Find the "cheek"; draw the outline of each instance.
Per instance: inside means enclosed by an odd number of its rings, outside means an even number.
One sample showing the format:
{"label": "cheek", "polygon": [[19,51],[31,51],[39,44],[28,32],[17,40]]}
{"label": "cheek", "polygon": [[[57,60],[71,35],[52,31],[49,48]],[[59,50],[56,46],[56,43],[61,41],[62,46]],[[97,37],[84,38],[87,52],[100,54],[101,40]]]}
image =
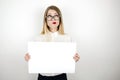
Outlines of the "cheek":
{"label": "cheek", "polygon": [[59,25],[59,21],[55,23],[57,24],[56,25],[58,26]]}
{"label": "cheek", "polygon": [[51,22],[48,21],[47,24],[49,26],[51,26]]}

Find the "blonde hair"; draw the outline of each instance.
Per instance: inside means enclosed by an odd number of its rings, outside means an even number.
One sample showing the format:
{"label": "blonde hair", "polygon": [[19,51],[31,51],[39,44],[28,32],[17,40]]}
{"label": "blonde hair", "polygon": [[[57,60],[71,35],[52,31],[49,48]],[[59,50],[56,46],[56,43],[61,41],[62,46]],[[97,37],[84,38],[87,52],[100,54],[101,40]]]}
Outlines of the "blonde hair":
{"label": "blonde hair", "polygon": [[50,32],[50,31],[47,25],[46,17],[49,10],[51,9],[56,11],[60,17],[59,21],[60,19],[60,22],[58,28],[58,33],[60,34],[64,34],[64,30],[63,23],[62,16],[61,12],[59,8],[53,5],[51,6],[49,6],[46,10],[44,14],[43,27],[41,34],[46,34]]}

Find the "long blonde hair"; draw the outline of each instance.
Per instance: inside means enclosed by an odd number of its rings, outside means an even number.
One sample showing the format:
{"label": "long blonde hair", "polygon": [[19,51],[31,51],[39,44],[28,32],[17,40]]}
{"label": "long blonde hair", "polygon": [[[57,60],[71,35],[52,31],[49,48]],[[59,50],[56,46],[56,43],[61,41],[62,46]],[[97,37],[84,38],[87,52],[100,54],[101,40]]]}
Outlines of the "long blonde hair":
{"label": "long blonde hair", "polygon": [[64,34],[64,30],[63,23],[62,16],[61,12],[59,8],[53,5],[51,6],[49,6],[46,10],[44,14],[43,27],[41,34],[46,34],[50,32],[50,31],[47,25],[46,17],[49,10],[51,9],[56,11],[60,17],[59,21],[60,19],[60,22],[58,28],[58,33],[60,34]]}

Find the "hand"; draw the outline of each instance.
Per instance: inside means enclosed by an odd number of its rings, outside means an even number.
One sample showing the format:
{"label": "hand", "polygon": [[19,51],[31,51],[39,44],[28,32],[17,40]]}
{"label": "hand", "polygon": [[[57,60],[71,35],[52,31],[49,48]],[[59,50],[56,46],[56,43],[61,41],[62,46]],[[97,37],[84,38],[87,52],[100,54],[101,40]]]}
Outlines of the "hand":
{"label": "hand", "polygon": [[29,53],[26,53],[24,57],[27,62],[29,61],[30,57]]}
{"label": "hand", "polygon": [[76,62],[79,61],[80,57],[78,53],[76,53],[73,58]]}

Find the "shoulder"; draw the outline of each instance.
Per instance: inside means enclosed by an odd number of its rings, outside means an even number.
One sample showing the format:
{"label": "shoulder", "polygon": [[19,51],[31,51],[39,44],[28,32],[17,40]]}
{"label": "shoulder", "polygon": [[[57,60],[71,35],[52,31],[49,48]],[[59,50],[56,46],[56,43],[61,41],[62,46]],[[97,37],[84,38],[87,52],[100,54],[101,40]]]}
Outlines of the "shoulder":
{"label": "shoulder", "polygon": [[41,34],[36,36],[33,38],[33,41],[43,41],[43,40],[45,37],[45,35]]}
{"label": "shoulder", "polygon": [[74,36],[67,33],[66,32],[63,36],[65,37],[72,42],[76,42],[76,40]]}
{"label": "shoulder", "polygon": [[71,36],[67,33],[66,33],[62,36],[69,38],[71,38]]}
{"label": "shoulder", "polygon": [[70,35],[69,35],[66,33],[58,36],[62,39],[63,39],[63,41],[71,42],[71,38]]}

